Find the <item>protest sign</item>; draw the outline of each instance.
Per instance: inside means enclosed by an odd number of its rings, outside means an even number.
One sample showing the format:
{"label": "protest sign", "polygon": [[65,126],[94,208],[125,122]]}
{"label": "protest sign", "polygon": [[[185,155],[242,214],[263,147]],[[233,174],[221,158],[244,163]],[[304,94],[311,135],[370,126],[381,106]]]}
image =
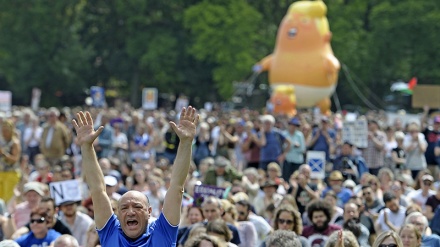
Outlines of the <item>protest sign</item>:
{"label": "protest sign", "polygon": [[440,108],[440,85],[418,85],[413,88],[412,102],[412,107],[415,108],[421,108],[425,106],[426,105],[432,108]]}
{"label": "protest sign", "polygon": [[92,105],[95,107],[104,107],[106,103],[105,98],[105,91],[103,87],[93,86],[91,87],[91,91]]}
{"label": "protest sign", "polygon": [[176,101],[176,103],[175,108],[176,112],[180,112],[181,111],[183,107],[188,107],[189,103],[189,99],[185,96],[180,96]]}
{"label": "protest sign", "polygon": [[11,112],[12,104],[12,92],[10,91],[0,91],[0,112]]}
{"label": "protest sign", "polygon": [[325,152],[321,151],[308,151],[306,154],[306,160],[311,169],[311,176],[312,178],[323,179],[325,178],[325,173],[326,157]]}
{"label": "protest sign", "polygon": [[358,148],[366,148],[368,145],[368,124],[366,119],[357,119],[359,120],[351,121],[345,121],[342,128],[342,139],[344,142],[347,141],[354,145]]}
{"label": "protest sign", "polygon": [[142,92],[142,108],[145,110],[153,110],[157,109],[158,105],[158,92],[157,88],[144,88]]}
{"label": "protest sign", "polygon": [[38,88],[34,88],[32,89],[31,106],[32,110],[37,111],[39,107],[41,96],[41,90]]}
{"label": "protest sign", "polygon": [[82,200],[80,188],[80,184],[79,184],[78,180],[66,180],[68,181],[54,182],[50,183],[49,185],[51,197],[55,200],[55,205],[59,205],[65,202],[75,202],[80,201]]}
{"label": "protest sign", "polygon": [[213,196],[219,198],[224,198],[224,196],[226,189],[224,188],[208,185],[196,185],[194,188],[194,205],[197,206],[201,206],[202,203],[205,197]]}

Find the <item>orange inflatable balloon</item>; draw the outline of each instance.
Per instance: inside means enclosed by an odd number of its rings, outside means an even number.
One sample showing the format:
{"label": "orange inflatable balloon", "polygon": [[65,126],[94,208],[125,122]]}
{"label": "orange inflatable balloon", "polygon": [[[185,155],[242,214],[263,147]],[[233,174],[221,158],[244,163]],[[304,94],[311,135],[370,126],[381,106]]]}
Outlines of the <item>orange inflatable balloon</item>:
{"label": "orange inflatable balloon", "polygon": [[[336,87],[340,65],[338,60],[334,55],[330,44],[331,34],[326,16],[327,8],[325,4],[321,1],[299,1],[294,3],[290,6],[286,15],[281,22],[278,32],[274,52],[260,61],[253,69],[258,72],[268,71],[269,75],[269,82],[273,92],[277,92],[276,88],[280,86],[293,86],[296,100],[296,107],[304,108],[319,105],[322,107],[326,105],[327,109],[322,110],[329,111],[329,97],[334,91]],[[286,110],[286,114],[292,111]]]}

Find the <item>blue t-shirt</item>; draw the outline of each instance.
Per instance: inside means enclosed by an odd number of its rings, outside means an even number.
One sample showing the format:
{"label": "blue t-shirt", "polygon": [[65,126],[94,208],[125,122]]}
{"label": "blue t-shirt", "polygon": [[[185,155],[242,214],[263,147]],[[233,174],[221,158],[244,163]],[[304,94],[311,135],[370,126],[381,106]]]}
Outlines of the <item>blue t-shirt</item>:
{"label": "blue t-shirt", "polygon": [[266,141],[266,145],[260,148],[260,160],[264,162],[268,162],[277,161],[278,156],[282,154],[283,150],[283,144],[286,138],[281,132],[276,129],[274,129],[269,132],[265,132]]}
{"label": "blue t-shirt", "polygon": [[140,237],[134,241],[133,241],[126,237],[121,228],[120,223],[115,214],[112,215],[103,228],[98,230],[99,238],[102,246],[110,246],[133,247],[166,246],[175,247],[176,245],[178,229],[178,226],[173,226],[168,222],[162,212],[158,219],[147,227],[146,232]]}
{"label": "blue t-shirt", "polygon": [[[323,134],[320,134],[314,145],[313,145],[311,149],[314,151],[324,151],[326,154],[326,159],[329,160],[329,150],[330,146],[327,142],[326,139]],[[333,141],[334,142],[336,135],[335,131],[332,129],[328,129],[328,134],[329,136]],[[318,128],[314,128],[313,131],[312,137],[314,137],[316,134],[322,130]]]}
{"label": "blue t-shirt", "polygon": [[438,235],[434,234],[433,234],[429,236],[424,236],[422,237],[422,241],[421,246],[424,247],[440,247],[440,237]]}
{"label": "blue t-shirt", "polygon": [[47,247],[60,236],[61,236],[61,234],[52,229],[49,229],[48,232],[45,237],[41,239],[37,239],[32,232],[27,233],[27,234],[22,236],[15,240],[21,247]]}

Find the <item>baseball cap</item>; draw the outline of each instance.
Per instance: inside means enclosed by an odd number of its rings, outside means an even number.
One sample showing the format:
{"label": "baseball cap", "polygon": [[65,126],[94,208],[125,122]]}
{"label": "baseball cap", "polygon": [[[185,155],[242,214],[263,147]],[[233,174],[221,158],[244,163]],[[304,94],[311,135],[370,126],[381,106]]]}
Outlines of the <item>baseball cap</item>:
{"label": "baseball cap", "polygon": [[30,191],[34,191],[41,196],[44,196],[44,192],[42,188],[42,187],[39,182],[29,182],[24,185],[23,192],[25,194]]}
{"label": "baseball cap", "polygon": [[300,126],[301,125],[299,120],[297,119],[299,118],[293,118],[287,123],[290,125]]}
{"label": "baseball cap", "polygon": [[104,179],[106,186],[110,186],[111,187],[116,186],[118,182],[116,178],[114,176],[108,175],[109,176],[105,176]]}

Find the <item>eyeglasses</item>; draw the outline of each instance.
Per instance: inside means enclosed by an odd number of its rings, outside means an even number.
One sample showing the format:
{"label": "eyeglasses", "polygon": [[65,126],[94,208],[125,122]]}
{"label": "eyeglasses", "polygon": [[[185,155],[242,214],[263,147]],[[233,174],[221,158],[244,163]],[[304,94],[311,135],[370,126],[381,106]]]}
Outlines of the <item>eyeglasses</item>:
{"label": "eyeglasses", "polygon": [[287,225],[293,224],[293,220],[278,219],[278,223],[281,224],[289,224]]}
{"label": "eyeglasses", "polygon": [[372,193],[370,192],[365,192],[364,191],[363,196],[370,195]]}
{"label": "eyeglasses", "polygon": [[396,247],[399,245],[395,244],[387,244],[389,245],[384,244],[380,244],[379,247]]}
{"label": "eyeglasses", "polygon": [[31,219],[30,222],[31,224],[35,223],[40,224],[45,222],[45,218],[43,217],[42,217],[38,219]]}
{"label": "eyeglasses", "polygon": [[246,215],[246,212],[238,212],[238,214],[243,216]]}

